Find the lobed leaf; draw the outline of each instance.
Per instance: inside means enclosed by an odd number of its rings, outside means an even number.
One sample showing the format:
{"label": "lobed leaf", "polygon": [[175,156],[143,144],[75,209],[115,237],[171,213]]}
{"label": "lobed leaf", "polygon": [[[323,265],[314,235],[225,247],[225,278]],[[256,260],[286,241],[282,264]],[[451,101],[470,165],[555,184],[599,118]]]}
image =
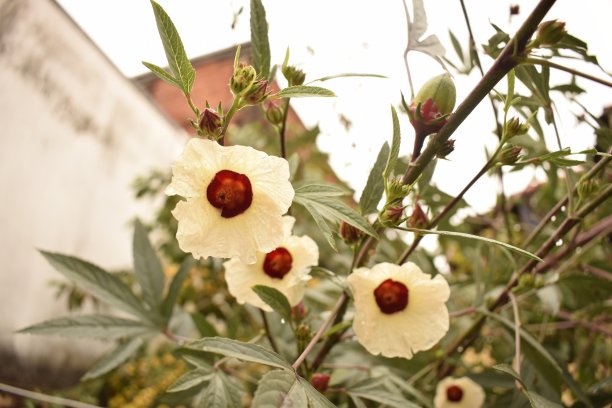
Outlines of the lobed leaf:
{"label": "lobed leaf", "polygon": [[146,321],[150,321],[149,317],[149,313],[143,306],[141,302],[125,284],[120,279],[97,266],[86,261],[70,256],[43,251],[40,252],[54,268],[80,287],[98,299],[108,304],[133,315],[141,317]]}
{"label": "lobed leaf", "polygon": [[252,404],[252,408],[279,408],[302,407],[307,407],[308,403],[305,391],[296,374],[288,371],[280,370],[273,370],[264,375],[259,382]]}
{"label": "lobed leaf", "polygon": [[195,263],[192,257],[187,257],[183,262],[179,270],[173,277],[166,295],[162,303],[161,308],[162,315],[166,324],[171,317],[175,305],[183,283]]}
{"label": "lobed leaf", "polygon": [[318,391],[306,380],[300,377],[298,380],[304,389],[308,399],[309,404],[309,408],[335,408],[337,407],[333,404]]}
{"label": "lobed leaf", "polygon": [[383,174],[385,181],[389,179],[393,172],[394,171],[399,154],[399,152],[401,141],[399,122],[398,118],[397,113],[394,107],[392,105],[391,109],[393,126],[393,132],[391,148]]}
{"label": "lobed leaf", "polygon": [[140,286],[145,301],[150,307],[154,314],[161,313],[160,309],[164,284],[164,275],[161,263],[148,237],[147,231],[140,221],[136,219],[133,241],[134,273],[137,281]]}
{"label": "lobed leaf", "polygon": [[195,70],[191,64],[186,54],[183,44],[177,31],[172,21],[163,8],[156,2],[151,0],[151,4],[154,12],[158,30],[170,69],[173,74],[176,81],[185,95],[190,94],[192,89],[195,78]]}
{"label": "lobed leaf", "polygon": [[185,347],[192,349],[196,349],[235,358],[244,361],[262,364],[283,369],[292,370],[291,365],[277,354],[259,345],[241,342],[233,339],[218,337],[212,337],[210,338],[205,338],[189,343]]}
{"label": "lobed leaf", "polygon": [[251,41],[252,47],[253,65],[258,75],[264,79],[268,79],[270,72],[270,49],[268,35],[268,27],[265,10],[261,0],[251,0],[250,5],[250,19]]}
{"label": "lobed leaf", "polygon": [[80,381],[84,381],[97,378],[108,373],[121,365],[131,357],[140,347],[143,343],[141,339],[137,337],[123,343],[108,354],[104,356],[94,364],[95,365],[85,373]]}
{"label": "lobed leaf", "polygon": [[176,380],[167,390],[167,392],[172,393],[184,391],[192,389],[199,387],[203,384],[211,379],[212,375],[212,367],[206,368],[201,367],[188,371]]}
{"label": "lobed leaf", "polygon": [[159,78],[167,83],[180,89],[182,88],[181,83],[176,79],[172,75],[162,68],[154,64],[142,61],[143,65],[146,67]]}
{"label": "lobed leaf", "polygon": [[84,315],[80,316],[63,317],[50,320],[30,326],[18,331],[18,333],[26,333],[40,335],[57,335],[69,337],[89,338],[110,340],[141,335],[148,333],[156,333],[157,331],[154,327],[146,325],[134,320],[105,315]]}

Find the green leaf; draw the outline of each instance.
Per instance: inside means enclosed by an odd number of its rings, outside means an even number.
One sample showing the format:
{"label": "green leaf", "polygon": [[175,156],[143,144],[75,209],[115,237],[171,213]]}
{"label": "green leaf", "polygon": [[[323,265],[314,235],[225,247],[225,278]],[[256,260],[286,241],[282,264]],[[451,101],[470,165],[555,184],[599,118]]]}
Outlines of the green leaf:
{"label": "green leaf", "polygon": [[212,376],[212,367],[205,368],[201,367],[188,371],[176,380],[167,390],[167,392],[172,393],[179,392],[192,389],[200,386],[206,382],[209,381]]}
{"label": "green leaf", "polygon": [[133,320],[104,315],[81,315],[83,316],[64,317],[50,320],[30,326],[17,332],[41,335],[57,335],[71,337],[89,338],[111,340],[120,338],[137,336],[147,333],[155,333],[158,331],[153,327],[144,325],[140,322]]}
{"label": "green leaf", "polygon": [[385,180],[387,181],[394,171],[399,154],[401,140],[399,123],[396,110],[392,105],[391,109],[393,126],[393,133],[391,149],[383,174]]}
{"label": "green leaf", "polygon": [[529,400],[531,407],[536,408],[562,408],[562,406],[549,400],[534,392],[529,390],[526,386],[519,374],[510,366],[506,364],[499,364],[492,367],[497,370],[505,373],[511,376],[520,383],[523,387],[523,391]]}
{"label": "green leaf", "polygon": [[362,77],[381,78],[386,79],[387,77],[383,75],[375,74],[350,73],[340,73],[342,74],[337,74],[316,79],[309,82],[309,83],[320,82],[328,81],[328,80],[340,78],[355,77]]}
{"label": "green leaf", "polygon": [[387,406],[399,408],[420,408],[419,406],[407,400],[400,395],[396,395],[385,389],[349,389],[347,394],[354,396],[373,401]]}
{"label": "green leaf", "polygon": [[165,323],[167,323],[171,317],[183,283],[189,272],[193,268],[194,262],[193,257],[187,257],[183,262],[178,272],[173,277],[167,294],[162,304],[161,309]]}
{"label": "green leaf", "polygon": [[334,197],[318,196],[305,196],[295,193],[294,202],[306,207],[313,216],[313,209],[319,215],[332,222],[343,221],[357,228],[374,237],[377,237],[377,233],[365,218],[353,209],[349,207],[343,202]]}
{"label": "green leaf", "polygon": [[561,277],[557,283],[558,288],[561,289],[563,302],[568,307],[574,310],[594,304],[606,302],[612,292],[612,281],[587,275],[568,275]]}
{"label": "green leaf", "polygon": [[309,183],[307,184],[301,184],[295,187],[295,194],[301,196],[312,197],[316,197],[320,196],[325,197],[332,197],[345,196],[350,193],[346,190],[332,185],[319,183]]}
{"label": "green leaf", "polygon": [[80,380],[84,381],[97,378],[108,373],[118,367],[130,358],[140,347],[143,343],[141,339],[137,337],[123,343],[119,345],[119,346],[96,362],[93,367],[86,372]]}
{"label": "green leaf", "polygon": [[449,36],[454,49],[460,60],[460,61],[464,62],[465,58],[465,55],[463,51],[460,43],[456,37],[452,32],[453,31],[449,30]]}
{"label": "green leaf", "polygon": [[287,371],[279,370],[275,370],[269,372],[263,376],[259,383],[251,406],[254,408],[277,408],[308,407],[307,397],[303,387],[294,373]]}
{"label": "green leaf", "polygon": [[160,308],[164,283],[164,275],[161,263],[150,241],[146,230],[139,220],[136,220],[133,242],[134,270],[136,279],[142,290],[145,302],[149,305],[153,313],[160,313]]}
{"label": "green leaf", "polygon": [[515,81],[515,73],[514,69],[513,69],[508,72],[507,77],[507,89],[508,87],[504,110],[505,110],[506,114],[512,105],[514,97]]}
{"label": "green leaf", "polygon": [[385,165],[388,160],[390,149],[388,144],[386,141],[382,146],[379,152],[373,167],[370,172],[359,202],[359,206],[361,210],[362,214],[369,214],[377,211],[377,206],[381,199],[384,191],[384,179],[383,174],[385,167]]}
{"label": "green leaf", "polygon": [[154,12],[158,30],[170,69],[173,74],[176,81],[180,86],[185,95],[190,95],[195,78],[195,71],[186,54],[183,44],[177,31],[169,16],[159,4],[152,0],[151,3]]}
{"label": "green leaf", "polygon": [[299,376],[298,380],[306,393],[308,400],[310,408],[335,408],[337,407],[333,404],[318,391],[306,380],[300,377]]}
{"label": "green leaf", "polygon": [[337,249],[334,239],[333,233],[328,223],[324,217],[319,213],[316,207],[310,205],[308,201],[305,201],[300,203],[311,215],[319,228],[323,236],[326,240],[330,247],[336,251]]}
{"label": "green leaf", "polygon": [[228,397],[222,380],[219,375],[213,375],[203,395],[202,401],[204,402],[204,407],[209,408],[227,408],[229,405]]}
{"label": "green leaf", "polygon": [[214,337],[218,336],[218,333],[214,326],[208,322],[204,316],[198,312],[194,312],[196,313],[191,314],[192,320],[201,336],[206,337]]}
{"label": "green leaf", "polygon": [[327,89],[321,87],[300,85],[286,87],[275,95],[278,97],[283,98],[310,97],[335,97],[336,95],[331,91]]}
{"label": "green leaf", "polygon": [[425,235],[430,234],[434,234],[444,236],[451,236],[453,237],[470,239],[487,242],[492,244],[497,245],[520,254],[531,259],[542,262],[542,259],[532,253],[504,242],[499,241],[492,239],[475,235],[464,233],[448,231],[432,230],[427,230],[412,228],[403,228],[395,227],[398,229]]}
{"label": "green leaf", "polygon": [[265,10],[261,0],[251,0],[250,5],[250,19],[251,39],[253,59],[253,65],[258,75],[267,80],[270,72],[270,49],[268,37],[268,28]]}
{"label": "green leaf", "polygon": [[231,339],[219,337],[214,337],[197,340],[186,345],[186,348],[201,350],[208,352],[235,358],[244,361],[262,364],[283,369],[292,370],[291,365],[277,354],[259,345],[246,343]]}
{"label": "green leaf", "polygon": [[278,290],[274,288],[261,285],[257,285],[252,287],[252,289],[260,298],[263,301],[268,305],[275,311],[284,319],[288,322],[291,318],[291,307],[289,302],[283,293]]}
{"label": "green leaf", "polygon": [[99,267],[90,263],[74,257],[45,251],[39,251],[56,270],[61,273],[78,286],[100,300],[126,312],[149,321],[149,312],[145,310],[141,302],[123,282],[115,276],[105,271]]}
{"label": "green leaf", "polygon": [[162,68],[158,66],[151,63],[145,62],[143,60],[142,64],[155,74],[159,78],[167,83],[180,89],[182,88],[181,83],[175,79],[172,75]]}
{"label": "green leaf", "polygon": [[[563,378],[575,395],[589,407],[592,407],[592,405],[581,387],[561,365],[557,361],[541,343],[524,329],[520,328],[520,335],[526,355],[530,349],[542,358],[538,360],[539,364],[536,366],[538,370],[544,370],[548,368],[556,375]],[[506,318],[498,314],[483,310],[482,312],[490,318],[499,322],[510,332],[514,333],[515,327],[514,323]],[[544,364],[548,367],[543,367]]]}

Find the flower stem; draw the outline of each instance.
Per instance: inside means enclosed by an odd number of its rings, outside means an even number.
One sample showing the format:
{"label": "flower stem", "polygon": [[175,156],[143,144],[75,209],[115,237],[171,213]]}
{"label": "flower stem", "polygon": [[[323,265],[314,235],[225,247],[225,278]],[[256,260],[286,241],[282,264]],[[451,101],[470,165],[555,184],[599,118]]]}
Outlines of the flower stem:
{"label": "flower stem", "polygon": [[282,158],[286,159],[287,155],[286,150],[286,128],[289,110],[290,98],[286,98],[283,111],[283,117],[279,131],[280,146],[281,154]]}
{"label": "flower stem", "polygon": [[101,408],[99,406],[68,399],[59,397],[52,396],[24,389],[1,383],[0,384],[0,391],[30,399],[36,400],[55,405],[74,408]]}
{"label": "flower stem", "polygon": [[278,353],[279,355],[279,350],[273,337],[271,333],[267,317],[264,311],[260,309],[260,311],[264,327],[266,334],[266,336],[274,352]]}
{"label": "flower stem", "polygon": [[578,76],[582,77],[606,86],[608,87],[612,87],[612,82],[591,75],[568,67],[555,63],[549,60],[533,57],[525,57],[520,60],[520,64],[521,63],[532,65],[538,65],[545,66],[556,69]]}

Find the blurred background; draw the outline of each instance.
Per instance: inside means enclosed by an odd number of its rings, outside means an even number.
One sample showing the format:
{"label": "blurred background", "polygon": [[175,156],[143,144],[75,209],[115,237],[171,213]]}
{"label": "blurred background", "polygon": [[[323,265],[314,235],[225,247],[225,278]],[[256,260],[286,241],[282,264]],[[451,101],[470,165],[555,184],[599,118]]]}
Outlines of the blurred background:
{"label": "blurred background", "polygon": [[[5,189],[0,208],[0,257],[3,266],[0,281],[0,381],[24,386],[39,385],[55,386],[72,380],[106,348],[102,344],[13,334],[19,328],[66,313],[67,303],[57,299],[59,277],[37,252],[37,248],[74,255],[116,271],[131,265],[131,220],[135,217],[151,220],[162,201],[138,199],[134,180],[157,170],[166,172],[190,135],[189,112],[179,92],[146,73],[141,60],[165,67],[165,58],[149,1],[0,0],[0,182]],[[374,7],[370,1],[266,2],[273,64],[281,64],[288,46],[291,52],[290,62],[305,71],[308,80],[346,72],[380,74],[388,78],[345,78],[319,84],[333,90],[339,97],[327,100],[294,100],[291,118],[294,134],[317,128],[319,150],[329,154],[332,170],[359,195],[381,144],[392,137],[389,105],[398,106],[401,92],[410,95],[403,58],[406,41],[406,21],[401,1],[385,2]],[[245,57],[249,52],[249,2],[244,0],[161,2],[180,32],[187,52],[197,69],[195,101],[201,107],[207,99],[212,105],[231,103],[228,84],[236,45],[242,44]],[[457,131],[456,151],[438,165],[433,179],[442,191],[455,195],[485,162],[485,148],[495,146],[494,123],[489,102],[485,100]],[[605,70],[610,71],[612,56],[609,52],[611,1],[593,0],[582,10],[575,2],[559,1],[546,19],[566,20],[568,31],[586,42]],[[466,1],[478,47],[494,33],[491,22],[512,34],[536,2],[524,1]],[[468,36],[458,2],[426,2],[430,34],[436,34],[445,46],[450,61],[458,60],[448,37],[449,29],[465,46]],[[577,151],[594,146],[593,130],[576,119],[580,112],[560,97],[558,105],[562,144]],[[499,183],[496,178],[482,179],[466,197],[475,212],[485,211],[494,206]],[[411,52],[408,59],[416,88],[430,77],[443,72],[441,65],[425,55]],[[612,103],[609,91],[578,78],[576,82],[590,90],[579,96],[581,103],[597,114]],[[537,173],[527,168],[505,178],[507,194],[519,192],[539,179]],[[460,102],[481,77],[476,69],[467,76],[455,77]],[[402,115],[403,154],[410,153],[413,134],[406,117]],[[245,110],[236,120],[237,125],[251,121],[261,112]],[[595,67],[577,62],[581,69],[594,75],[605,75]],[[553,73],[551,83],[568,82],[569,74]],[[551,149],[556,151],[553,132],[545,128]],[[510,6],[519,6],[519,14],[511,15]],[[493,60],[482,59],[486,70]],[[307,172],[317,172],[318,161]],[[286,86],[281,77],[278,86]]]}

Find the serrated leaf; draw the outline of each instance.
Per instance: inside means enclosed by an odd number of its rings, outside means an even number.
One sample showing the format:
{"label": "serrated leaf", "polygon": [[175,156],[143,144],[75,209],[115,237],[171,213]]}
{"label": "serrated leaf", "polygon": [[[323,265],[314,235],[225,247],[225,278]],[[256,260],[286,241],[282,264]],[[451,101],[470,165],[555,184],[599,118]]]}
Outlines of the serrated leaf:
{"label": "serrated leaf", "polygon": [[528,251],[525,250],[504,242],[485,237],[464,233],[448,231],[432,230],[428,230],[412,228],[398,228],[400,229],[412,232],[426,235],[427,234],[434,234],[444,236],[450,236],[459,238],[463,238],[481,241],[497,245],[520,254],[534,260],[542,262],[542,259]]}
{"label": "serrated leaf", "polygon": [[197,340],[186,345],[186,348],[196,349],[239,359],[239,360],[262,364],[283,369],[292,370],[291,365],[277,354],[259,345],[246,343],[231,339],[219,337],[213,337]]}
{"label": "serrated leaf", "polygon": [[191,315],[192,320],[198,331],[202,337],[214,337],[218,336],[218,332],[214,326],[208,322],[204,316],[198,312],[196,312]]}
{"label": "serrated leaf", "polygon": [[170,69],[181,88],[186,95],[190,94],[195,78],[195,70],[191,64],[186,54],[183,44],[177,31],[173,23],[170,18],[161,6],[153,0],[150,1],[154,12],[158,30]]}
{"label": "serrated leaf", "polygon": [[294,202],[306,207],[314,216],[312,209],[319,215],[332,222],[343,221],[353,226],[374,237],[377,237],[377,233],[364,217],[353,209],[349,207],[343,202],[334,197],[316,196],[302,196],[297,194],[294,198]]}
{"label": "serrated leaf", "polygon": [[313,86],[299,85],[294,86],[290,86],[283,89],[275,95],[278,97],[283,98],[310,97],[335,97],[336,95],[331,91],[325,88]]}
{"label": "serrated leaf", "polygon": [[399,154],[399,152],[401,141],[399,122],[395,108],[392,105],[391,110],[392,115],[393,131],[391,149],[388,158],[383,174],[385,180],[388,180],[394,171]]}
{"label": "serrated leaf", "polygon": [[505,373],[511,376],[520,383],[523,387],[523,391],[527,397],[529,401],[532,408],[562,408],[562,406],[549,400],[534,392],[529,390],[526,386],[519,374],[510,366],[506,364],[500,364],[493,366],[494,369]]}
{"label": "serrated leaf", "polygon": [[449,32],[449,36],[454,49],[460,60],[460,61],[464,62],[465,58],[465,55],[460,43],[456,37],[450,29]]}
{"label": "serrated leaf", "polygon": [[43,251],[39,251],[56,270],[61,273],[78,286],[100,300],[110,305],[129,313],[140,317],[149,322],[149,312],[145,310],[141,302],[124,283],[115,276],[95,265],[83,260],[70,256]]}
{"label": "serrated leaf", "polygon": [[133,241],[134,273],[137,281],[142,291],[145,302],[149,305],[153,314],[161,313],[160,309],[164,284],[164,275],[161,263],[150,241],[146,230],[139,220],[136,220]]}
{"label": "serrated leaf", "polygon": [[346,190],[332,185],[319,183],[308,183],[306,184],[301,184],[295,187],[295,194],[300,196],[313,197],[321,196],[326,197],[334,197],[345,196],[350,193]]}
{"label": "serrated leaf", "polygon": [[134,320],[104,315],[84,315],[80,316],[63,317],[50,320],[30,326],[17,332],[40,335],[56,335],[70,337],[89,338],[110,340],[141,335],[147,333],[153,333],[157,332],[155,328]]}
{"label": "serrated leaf", "polygon": [[250,5],[250,18],[251,40],[252,48],[253,66],[258,74],[264,79],[268,79],[270,68],[270,49],[268,37],[268,27],[265,10],[261,0],[251,0]]}
{"label": "serrated leaf", "polygon": [[337,407],[333,404],[318,391],[306,380],[300,377],[299,376],[298,380],[302,386],[305,392],[308,399],[309,404],[309,408],[335,408]]}
{"label": "serrated leaf", "polygon": [[274,288],[261,285],[256,285],[251,288],[260,298],[263,301],[268,305],[275,311],[284,319],[288,322],[291,318],[291,307],[289,302],[283,293],[278,290]]}
{"label": "serrated leaf", "polygon": [[192,389],[200,386],[206,382],[209,381],[212,376],[212,367],[207,368],[199,368],[188,371],[176,380],[166,391],[172,393],[179,392]]}
{"label": "serrated leaf", "polygon": [[162,315],[164,319],[165,323],[167,323],[171,317],[175,305],[183,283],[189,272],[193,268],[194,262],[193,257],[187,257],[183,262],[178,272],[173,277],[167,293],[161,307]]}
{"label": "serrated leaf", "polygon": [[108,373],[118,367],[126,361],[139,349],[143,342],[140,338],[134,338],[119,345],[119,346],[96,362],[93,367],[86,372],[80,380],[84,381],[97,378]]}
{"label": "serrated leaf", "polygon": [[180,89],[182,89],[181,83],[175,79],[172,75],[162,68],[154,64],[142,61],[142,64],[150,70],[154,74],[159,78],[167,83]]}
{"label": "serrated leaf", "polygon": [[300,203],[311,215],[317,225],[323,236],[327,242],[333,250],[337,251],[337,248],[334,239],[333,233],[329,225],[325,219],[318,211],[316,207],[310,205],[308,201],[303,201],[305,202]]}
{"label": "serrated leaf", "polygon": [[219,375],[213,375],[204,393],[202,400],[203,404],[202,406],[206,408],[227,408],[229,405],[228,397],[222,380]]}
{"label": "serrated leaf", "polygon": [[390,150],[388,143],[386,141],[382,146],[379,152],[376,160],[369,174],[366,184],[359,201],[359,206],[361,210],[362,214],[369,214],[377,211],[377,206],[381,199],[384,191],[384,182],[385,180],[383,174],[389,156]]}
{"label": "serrated leaf", "polygon": [[311,81],[308,83],[321,82],[328,81],[328,80],[340,78],[357,77],[363,77],[380,78],[387,79],[387,77],[383,75],[375,74],[350,73],[340,73],[342,74],[338,74],[322,77]]}
{"label": "serrated leaf", "polygon": [[275,370],[267,373],[261,379],[256,390],[252,404],[252,408],[274,408],[307,407],[308,405],[306,394],[296,375],[292,372],[280,370]]}

